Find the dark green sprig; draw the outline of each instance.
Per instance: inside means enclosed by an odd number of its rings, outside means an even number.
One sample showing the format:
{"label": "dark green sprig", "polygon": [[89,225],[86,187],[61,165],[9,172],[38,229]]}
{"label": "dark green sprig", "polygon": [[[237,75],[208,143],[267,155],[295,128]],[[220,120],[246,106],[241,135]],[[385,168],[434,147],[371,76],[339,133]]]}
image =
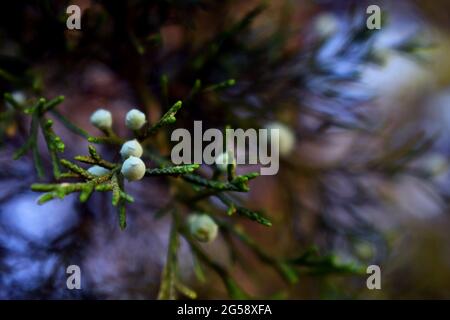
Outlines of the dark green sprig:
{"label": "dark green sprig", "polygon": [[[113,191],[114,188],[112,184],[110,183],[105,183],[103,184],[97,185],[95,189],[97,191],[104,192]],[[130,195],[126,193],[122,190],[119,190],[119,194],[122,199],[130,203],[134,202],[134,198]]]}
{"label": "dark green sprig", "polygon": [[161,168],[157,168],[147,169],[146,171],[146,175],[148,176],[169,175],[176,176],[191,173],[195,171],[195,170],[199,168],[199,164],[189,164],[187,165],[172,166]]}
{"label": "dark green sprig", "polygon": [[209,180],[198,175],[192,174],[188,174],[183,176],[183,179],[190,183],[200,186],[217,190],[218,191],[244,191],[242,190],[241,190],[230,182],[226,182],[214,180]]}
{"label": "dark green sprig", "polygon": [[123,139],[114,134],[109,134],[111,135],[108,135],[100,137],[89,136],[88,138],[88,142],[92,143],[103,144],[117,145],[121,145],[126,141]]}
{"label": "dark green sprig", "polygon": [[293,265],[299,266],[307,269],[306,273],[317,275],[330,274],[364,274],[364,269],[360,266],[355,263],[346,263],[342,262],[334,255],[329,255],[321,256],[316,248],[311,248],[299,256],[295,258],[288,260],[287,262]]}
{"label": "dark green sprig", "polygon": [[254,178],[259,174],[256,173],[252,173],[248,174],[235,177],[232,181],[227,181],[227,182],[215,180],[211,180],[207,179],[195,174],[187,174],[183,176],[183,179],[193,184],[204,187],[214,189],[218,191],[228,191],[245,192],[249,191],[248,181]]}
{"label": "dark green sprig", "polygon": [[120,229],[123,230],[125,229],[127,225],[126,218],[126,214],[125,203],[124,201],[120,201],[118,205],[118,209],[119,225]]}
{"label": "dark green sprig", "polygon": [[228,79],[228,80],[221,82],[217,84],[212,85],[203,89],[203,92],[208,92],[222,90],[230,87],[235,85],[236,83],[235,79]]}
{"label": "dark green sprig", "polygon": [[37,147],[38,129],[39,123],[37,116],[33,116],[32,118],[29,136],[24,144],[15,152],[13,156],[14,160],[21,158],[25,154],[31,149],[33,153],[34,160],[39,177],[43,177],[43,170],[41,162],[42,161],[39,154]]}
{"label": "dark green sprig", "polygon": [[[64,153],[65,146],[60,137],[55,134],[52,128],[53,122],[52,120],[46,120],[45,124],[41,124],[42,129],[43,133],[51,159],[53,170],[53,174],[55,178],[59,178],[61,174],[60,167],[60,163],[58,153]],[[45,122],[42,119],[41,122]]]}
{"label": "dark green sprig", "polygon": [[113,206],[117,206],[118,208],[119,225],[122,231],[125,229],[127,224],[126,219],[125,200],[128,200],[121,195],[125,193],[124,190],[123,176],[116,173],[114,173],[110,182],[112,189],[112,202]]}
{"label": "dark green sprig", "polygon": [[44,102],[44,103],[40,109],[39,108],[40,115],[44,115],[47,112],[52,110],[58,105],[64,101],[65,97],[63,96],[59,96],[49,101]]}
{"label": "dark green sprig", "polygon": [[[234,185],[241,190],[248,193],[249,189],[248,182],[253,179],[260,175],[259,174],[255,172],[237,176],[234,176],[235,172],[232,168],[230,173],[229,171],[229,179],[233,179],[229,182]],[[230,169],[230,165],[229,164],[228,169]]]}
{"label": "dark green sprig", "polygon": [[206,265],[216,272],[219,276],[224,284],[228,292],[229,296],[233,299],[242,300],[249,299],[250,297],[237,283],[230,275],[227,270],[217,263],[210,258],[198,245],[190,236],[185,230],[181,230],[182,235],[186,240],[191,248],[194,255]]}
{"label": "dark green sprig", "polygon": [[[42,178],[44,175],[44,171],[40,154],[38,148],[38,127],[41,126],[42,132],[46,141],[52,163],[54,176],[57,177],[60,175],[59,160],[58,153],[64,152],[64,145],[61,139],[53,132],[52,127],[53,122],[44,118],[45,113],[53,109],[65,99],[62,95],[49,101],[41,97],[34,106],[24,109],[16,103],[14,105],[22,110],[25,114],[29,114],[32,118],[29,136],[24,144],[14,155],[14,159],[18,159],[31,149],[38,176]],[[14,103],[14,100],[10,94],[5,94],[5,99],[9,102]]]}
{"label": "dark green sprig", "polygon": [[264,217],[261,213],[254,211],[248,209],[244,207],[236,207],[235,209],[238,214],[245,217],[249,219],[257,222],[263,225],[268,227],[272,226],[272,225],[271,221]]}
{"label": "dark green sprig", "polygon": [[88,171],[73,163],[68,160],[64,159],[61,159],[60,161],[62,165],[68,169],[72,172],[86,179],[90,180],[95,178],[95,176],[88,172]]}
{"label": "dark green sprig", "polygon": [[79,201],[83,202],[87,201],[93,190],[93,184],[89,182],[90,183],[71,183],[49,184],[33,184],[31,187],[32,190],[38,192],[47,192],[38,198],[38,204],[43,204],[47,202],[56,198],[63,199],[67,195],[76,192],[80,192]]}
{"label": "dark green sprig", "polygon": [[111,170],[117,167],[117,165],[106,160],[102,159],[98,159],[98,160],[88,156],[84,156],[78,155],[80,156],[75,156],[74,159],[80,162],[91,164],[98,165],[107,169],[109,169]]}
{"label": "dark green sprig", "polygon": [[179,278],[178,265],[178,258],[177,258],[180,241],[179,240],[179,218],[174,210],[172,211],[173,215],[172,225],[169,237],[169,243],[167,253],[166,263],[162,273],[160,288],[158,295],[158,299],[162,300],[175,299],[177,298],[177,292],[182,294],[191,299],[196,299],[197,295],[196,292],[184,285]]}
{"label": "dark green sprig", "polygon": [[119,165],[110,162],[101,158],[96,149],[93,145],[89,145],[88,148],[90,156],[84,156],[78,155],[80,156],[75,156],[74,159],[80,162],[91,164],[98,165],[107,169],[111,170],[115,169]]}
{"label": "dark green sprig", "polygon": [[159,300],[170,300],[176,299],[176,286],[175,288],[176,281],[177,259],[177,254],[179,246],[179,243],[177,227],[177,219],[174,219],[172,223],[169,239],[169,243],[167,253],[167,258],[165,266],[163,270],[161,282],[158,297]]}
{"label": "dark green sprig", "polygon": [[[13,157],[15,160],[20,158],[31,149],[36,170],[41,179],[44,175],[44,171],[40,154],[38,148],[38,135],[39,119],[37,114],[33,114],[31,123],[30,132],[29,136],[26,141],[18,151],[16,151]],[[43,100],[39,100],[35,107],[37,109],[43,104]]]}
{"label": "dark green sprig", "polygon": [[149,128],[147,132],[147,136],[149,136],[153,134],[159,129],[163,126],[166,125],[174,123],[176,121],[176,117],[175,116],[178,111],[182,106],[182,101],[177,101],[161,118],[159,121]]}
{"label": "dark green sprig", "polygon": [[231,200],[226,196],[222,194],[216,194],[217,197],[229,208],[227,212],[228,214],[236,212],[238,214],[249,219],[257,222],[263,225],[268,227],[272,226],[272,224],[270,220],[264,217],[261,213],[254,211],[251,210],[241,206],[238,206]]}

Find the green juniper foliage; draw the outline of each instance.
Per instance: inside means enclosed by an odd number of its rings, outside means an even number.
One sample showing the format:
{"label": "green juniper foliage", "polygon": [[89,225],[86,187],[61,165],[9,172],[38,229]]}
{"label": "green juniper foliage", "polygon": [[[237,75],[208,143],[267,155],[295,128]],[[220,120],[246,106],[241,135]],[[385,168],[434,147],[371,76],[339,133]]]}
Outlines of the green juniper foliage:
{"label": "green juniper foliage", "polygon": [[[121,172],[122,163],[113,163],[103,158],[92,143],[88,148],[88,155],[75,156],[74,160],[82,164],[95,165],[108,170],[104,174],[97,176],[75,162],[60,157],[59,153],[64,153],[64,143],[52,130],[52,120],[45,119],[45,115],[63,101],[63,96],[47,101],[41,97],[32,108],[22,108],[9,94],[5,94],[5,99],[25,114],[32,118],[29,136],[25,143],[13,157],[18,158],[26,154],[27,150],[32,150],[36,169],[40,177],[44,177],[44,171],[37,142],[37,130],[40,123],[47,144],[53,168],[53,177],[58,183],[36,183],[31,186],[31,190],[44,193],[38,198],[38,203],[42,204],[57,198],[62,199],[70,193],[79,193],[79,202],[87,202],[94,192],[111,192],[111,204],[117,208],[120,229],[126,229],[126,203],[132,204],[134,200],[132,196],[126,193],[124,186],[124,178]],[[190,199],[179,200],[192,209],[201,208],[205,198],[216,197],[228,208],[225,213],[229,215],[235,214],[247,218],[267,227],[271,226],[272,222],[260,213],[238,205],[226,193],[231,192],[249,192],[248,182],[257,177],[258,173],[249,173],[235,176],[234,170],[228,170],[228,177],[223,181],[218,177],[209,178],[196,172],[199,168],[199,164],[171,165],[169,160],[163,158],[151,148],[145,151],[156,167],[146,169],[145,176],[149,178],[153,176],[165,176],[180,179],[193,186],[196,194]],[[179,236],[183,236],[189,244],[193,254],[219,274],[232,298],[250,298],[247,294],[242,290],[223,267],[212,261],[198,245],[187,228],[182,222],[176,204],[165,210],[171,213],[173,221],[170,236],[166,265],[163,272],[159,298],[164,299],[176,298],[178,292],[190,298],[196,298],[196,293],[181,283],[177,275],[177,255]],[[236,226],[221,221],[218,217],[214,217],[223,231],[235,237],[255,252],[261,260],[274,268],[288,283],[295,283],[298,279],[297,265],[309,268],[311,272],[356,272],[358,268],[342,265],[327,258],[302,258],[290,260],[274,258],[263,251],[248,234]],[[176,121],[176,115],[183,103],[178,100],[157,122],[142,133],[136,132],[136,138],[143,144],[152,139],[157,130]],[[61,122],[70,130],[81,135],[90,142],[112,145],[120,145],[125,139],[118,136],[109,129],[103,130],[105,135],[100,137],[86,136],[84,130],[65,120]],[[64,167],[65,171],[61,171],[60,167]],[[70,182],[61,182],[66,179]],[[234,167],[235,163],[228,166]]]}
{"label": "green juniper foliage", "polygon": [[[266,12],[268,4],[257,3],[243,14],[235,16],[222,15],[234,11],[241,1],[161,1],[92,1],[93,5],[83,13],[81,32],[66,33],[64,6],[49,1],[11,5],[10,15],[3,20],[18,19],[28,9],[39,23],[35,30],[28,30],[26,25],[19,25],[15,32],[7,22],[2,28],[14,35],[10,38],[23,46],[23,57],[13,65],[0,60],[0,77],[5,103],[0,112],[0,137],[12,136],[23,142],[14,155],[14,160],[31,155],[38,176],[30,188],[40,195],[37,203],[41,204],[76,193],[80,203],[85,203],[96,193],[109,193],[112,205],[117,209],[118,226],[127,233],[127,209],[135,205],[135,198],[125,189],[127,170],[123,164],[129,159],[117,157],[125,142],[136,140],[144,153],[131,155],[146,170],[129,184],[158,183],[163,179],[170,186],[170,201],[154,214],[156,218],[167,217],[171,220],[166,260],[162,273],[158,299],[171,299],[183,296],[196,299],[197,293],[183,282],[179,260],[181,243],[186,241],[194,261],[194,272],[201,285],[211,276],[205,273],[205,265],[221,279],[230,297],[236,299],[256,298],[242,289],[232,271],[220,263],[206,250],[199,239],[214,240],[217,230],[229,250],[233,262],[245,264],[241,249],[250,251],[258,260],[279,275],[289,287],[307,275],[346,274],[361,275],[365,270],[359,262],[343,263],[333,253],[323,254],[311,240],[298,242],[277,254],[263,246],[251,230],[267,234],[278,227],[285,233],[298,231],[295,224],[300,215],[312,212],[321,228],[352,243],[364,238],[383,246],[384,240],[371,225],[357,215],[362,198],[366,205],[381,206],[381,202],[361,181],[364,176],[376,175],[387,180],[397,175],[410,174],[408,164],[428,148],[431,138],[425,134],[405,138],[396,148],[387,148],[366,162],[318,168],[287,157],[281,160],[280,183],[274,188],[289,208],[288,218],[277,217],[277,213],[257,210],[245,200],[252,182],[265,181],[255,173],[238,174],[234,163],[221,170],[216,166],[174,165],[166,154],[171,145],[168,136],[176,126],[189,127],[195,119],[207,119],[209,126],[219,128],[264,128],[268,122],[282,120],[294,129],[292,136],[315,140],[332,129],[355,131],[369,136],[375,133],[370,115],[364,107],[371,95],[353,96],[344,89],[350,83],[357,83],[363,66],[382,63],[373,47],[378,30],[368,31],[358,15],[344,15],[345,28],[339,30],[337,37],[316,37],[292,49],[289,44],[294,32],[286,22],[292,20],[289,0],[271,27],[263,26],[262,31],[252,26],[257,18]],[[124,117],[122,126],[130,128],[131,138],[114,130],[108,121],[97,126],[101,134],[93,136],[87,127],[77,125],[61,106],[65,98],[61,96],[48,100],[47,83],[58,82],[73,61],[76,72],[86,61],[104,64],[127,83],[141,107],[133,112],[136,121]],[[55,122],[81,138],[88,146],[86,152],[69,159],[62,134],[53,130]],[[355,198],[340,202],[329,182],[332,177],[339,177],[359,192]],[[294,196],[299,193],[297,180],[313,188],[319,203],[314,209]],[[163,31],[174,24],[185,40],[171,51],[164,46],[171,40]],[[333,208],[343,209],[355,223],[351,226],[329,219]],[[206,225],[189,225],[188,217],[193,214],[209,217]],[[45,77],[45,63],[49,59],[64,67]],[[18,101],[11,92],[23,89],[29,96],[25,101]],[[201,35],[201,23],[213,23],[208,36]],[[409,39],[395,49],[412,52]],[[206,13],[218,19],[201,21]],[[10,134],[12,125],[21,129]],[[37,36],[24,38],[28,31]],[[47,149],[39,141],[40,133]],[[22,128],[24,123],[29,123],[29,128]],[[307,117],[316,125],[309,125]],[[53,170],[46,170],[48,162]]]}

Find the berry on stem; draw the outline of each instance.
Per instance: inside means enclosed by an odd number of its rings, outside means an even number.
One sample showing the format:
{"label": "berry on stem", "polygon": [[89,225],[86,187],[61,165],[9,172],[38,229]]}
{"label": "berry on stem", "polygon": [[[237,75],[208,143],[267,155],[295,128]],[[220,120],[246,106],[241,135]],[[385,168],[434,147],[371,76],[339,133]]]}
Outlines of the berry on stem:
{"label": "berry on stem", "polygon": [[90,120],[90,121],[93,125],[101,130],[106,130],[111,129],[112,123],[112,116],[110,111],[103,109],[98,109],[91,115]]}
{"label": "berry on stem", "polygon": [[214,240],[217,236],[218,230],[218,226],[210,216],[206,214],[193,214],[188,217],[188,223],[189,231],[194,238],[199,241],[204,242],[210,242]]}
{"label": "berry on stem", "polygon": [[134,181],[142,179],[144,176],[146,171],[146,167],[143,161],[139,158],[134,156],[130,156],[127,160],[125,160],[122,166],[121,171],[121,172],[125,178],[129,181]]}
{"label": "berry on stem", "polygon": [[90,167],[87,171],[93,175],[96,176],[102,176],[109,173],[111,171],[103,167],[97,165],[93,165],[95,166]]}
{"label": "berry on stem", "polygon": [[136,109],[131,109],[126,115],[126,125],[129,129],[134,130],[138,130],[142,128],[146,122],[146,115],[142,112]]}
{"label": "berry on stem", "polygon": [[139,158],[141,157],[143,153],[143,149],[140,143],[136,140],[136,139],[125,142],[122,146],[120,152],[121,155],[124,160],[131,156],[137,157]]}

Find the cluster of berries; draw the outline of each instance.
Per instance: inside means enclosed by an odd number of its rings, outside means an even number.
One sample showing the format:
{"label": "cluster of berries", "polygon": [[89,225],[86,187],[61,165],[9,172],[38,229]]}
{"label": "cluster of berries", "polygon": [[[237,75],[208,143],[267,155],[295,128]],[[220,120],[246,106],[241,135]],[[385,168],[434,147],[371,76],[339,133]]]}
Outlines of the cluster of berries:
{"label": "cluster of berries", "polygon": [[[140,159],[143,153],[143,149],[140,143],[135,139],[123,143],[120,152],[123,161],[121,172],[128,181],[133,181],[142,179],[145,175],[146,167],[143,161]],[[103,109],[99,109],[91,115],[90,120],[92,124],[101,130],[106,131],[110,130],[112,125],[112,114],[107,110]],[[144,113],[136,109],[131,109],[126,115],[125,123],[127,128],[134,130],[139,130],[146,124],[146,117]],[[98,176],[106,174],[108,169],[98,166],[92,166],[88,171],[92,174]]]}
{"label": "cluster of berries", "polygon": [[[140,143],[135,139],[123,143],[120,152],[123,162],[121,172],[128,181],[140,180],[144,177],[146,169],[144,162],[140,159],[143,153],[143,149]],[[194,213],[189,216],[187,222],[191,234],[196,240],[204,242],[212,242],[217,236],[218,230],[218,226],[209,215],[200,213]],[[107,131],[111,130],[112,124],[112,114],[107,110],[103,109],[99,109],[91,115],[90,121],[94,126],[103,131]],[[132,109],[126,115],[125,123],[127,128],[134,130],[139,130],[146,124],[146,115],[137,109]],[[96,165],[89,168],[87,171],[96,176],[101,176],[110,173],[108,169]],[[226,164],[230,159],[226,152],[222,157],[226,159],[221,159],[220,163],[226,163],[219,168],[226,171]]]}

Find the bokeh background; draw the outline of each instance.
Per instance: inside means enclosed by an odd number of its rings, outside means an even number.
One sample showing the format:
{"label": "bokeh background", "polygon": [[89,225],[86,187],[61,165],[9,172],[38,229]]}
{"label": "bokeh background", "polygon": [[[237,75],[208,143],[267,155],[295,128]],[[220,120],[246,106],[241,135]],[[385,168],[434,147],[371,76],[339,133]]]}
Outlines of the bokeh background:
{"label": "bokeh background", "polygon": [[[197,78],[207,85],[235,78],[236,86],[201,96],[180,112],[177,126],[190,128],[194,120],[202,120],[207,127],[264,127],[271,123],[283,123],[294,137],[295,145],[283,152],[279,174],[253,180],[250,194],[243,199],[252,209],[263,209],[274,225],[270,229],[242,220],[242,225],[270,254],[289,256],[313,246],[346,262],[381,265],[383,290],[367,290],[365,275],[302,275],[297,285],[285,285],[278,275],[238,244],[234,244],[242,256],[237,263],[230,258],[227,240],[222,237],[203,247],[217,261],[228,268],[244,289],[255,297],[298,299],[450,298],[449,171],[450,139],[450,7],[449,1],[247,1],[83,1],[11,1],[0,8],[0,92],[9,92],[25,103],[41,96],[50,98],[63,94],[66,98],[59,110],[79,126],[97,135],[87,119],[100,106],[112,110],[116,132],[128,134],[121,124],[128,109],[138,106],[152,119],[158,118],[168,101],[186,98]],[[29,186],[37,180],[31,156],[14,161],[11,156],[27,137],[27,117],[0,117],[0,299],[27,299],[155,299],[166,257],[170,218],[155,219],[156,211],[171,201],[169,186],[163,178],[128,185],[137,202],[128,208],[128,228],[121,231],[107,195],[95,195],[87,204],[79,204],[75,195],[39,206]],[[185,243],[181,243],[180,270],[185,281],[199,293],[199,298],[227,298],[226,290],[213,272],[207,272],[207,282],[201,283],[194,277],[192,257]],[[55,123],[55,129],[66,143],[65,158],[85,153],[87,142]],[[383,24],[380,31],[368,31],[365,27],[366,7],[374,3],[382,8]],[[82,290],[67,290],[65,268],[72,263],[82,267]],[[81,30],[67,31],[65,10],[70,3],[82,7]],[[161,76],[168,77],[168,95],[161,94]],[[1,102],[1,113],[6,114],[9,104]]]}

